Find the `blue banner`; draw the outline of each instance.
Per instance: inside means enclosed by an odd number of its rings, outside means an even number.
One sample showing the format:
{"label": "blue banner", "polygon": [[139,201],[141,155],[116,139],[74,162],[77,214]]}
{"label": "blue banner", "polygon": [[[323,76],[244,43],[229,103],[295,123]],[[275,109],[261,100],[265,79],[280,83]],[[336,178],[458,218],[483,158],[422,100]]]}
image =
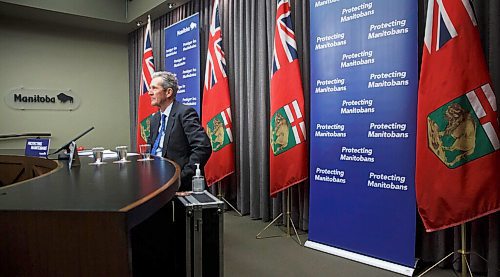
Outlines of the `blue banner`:
{"label": "blue banner", "polygon": [[177,100],[186,105],[191,106],[200,114],[200,60],[199,37],[199,12],[165,28],[165,70],[176,74],[179,84],[179,88]]}
{"label": "blue banner", "polygon": [[417,0],[342,1],[338,0],[311,0],[310,4],[311,106],[310,176],[311,180],[309,241],[412,268],[415,262],[414,252],[416,215],[414,181],[417,93],[418,77]]}

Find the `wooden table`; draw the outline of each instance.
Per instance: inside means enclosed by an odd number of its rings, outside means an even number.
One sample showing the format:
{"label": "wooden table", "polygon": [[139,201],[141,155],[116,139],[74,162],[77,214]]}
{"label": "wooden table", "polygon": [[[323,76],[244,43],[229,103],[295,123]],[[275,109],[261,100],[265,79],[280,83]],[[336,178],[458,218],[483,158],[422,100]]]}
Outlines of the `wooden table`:
{"label": "wooden table", "polygon": [[179,166],[168,160],[156,157],[153,161],[141,162],[135,157],[129,157],[130,162],[117,164],[110,161],[99,166],[89,165],[91,158],[81,157],[81,167],[69,169],[66,161],[59,161],[59,166],[51,172],[42,176],[0,188],[0,276],[131,276],[134,250],[131,241],[131,230],[153,215],[170,201],[179,187]]}

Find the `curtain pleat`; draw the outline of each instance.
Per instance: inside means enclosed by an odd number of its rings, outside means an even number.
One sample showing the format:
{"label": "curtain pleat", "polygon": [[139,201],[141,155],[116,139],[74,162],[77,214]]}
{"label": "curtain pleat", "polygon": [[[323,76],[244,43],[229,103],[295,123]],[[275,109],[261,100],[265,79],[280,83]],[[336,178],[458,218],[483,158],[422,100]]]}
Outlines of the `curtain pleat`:
{"label": "curtain pleat", "polygon": [[[236,205],[241,212],[253,219],[268,221],[277,216],[286,209],[287,189],[275,198],[269,198],[269,105],[270,73],[276,9],[276,0],[259,0],[255,1],[235,0],[220,0],[220,14],[223,36],[223,45],[227,66],[233,116],[233,132],[235,144],[236,173],[222,181],[223,192],[228,200]],[[488,264],[473,254],[470,263],[474,271],[484,273],[489,277],[499,277],[500,251],[500,214],[496,213],[467,224],[468,230],[468,248],[489,260]],[[197,12],[200,12],[200,21],[201,81],[200,88],[203,84],[212,0],[193,0],[152,21],[154,59],[157,70],[164,70],[164,28]],[[500,33],[498,29],[500,21],[500,1],[490,0],[486,1],[473,1],[479,24],[484,48],[494,85],[500,86]],[[310,97],[309,1],[291,0],[293,25],[295,30],[305,98],[306,129],[309,133]],[[460,227],[426,234],[417,215],[416,256],[426,263],[436,262],[447,254],[460,248]],[[135,128],[137,103],[139,86],[144,27],[129,34],[129,42],[131,138],[132,146],[136,145]],[[307,231],[309,222],[309,181],[294,186],[290,189],[292,218],[296,226]],[[419,0],[419,46],[423,41],[423,29],[425,17],[426,0]],[[214,194],[219,193],[214,185],[211,190]],[[451,268],[451,260],[443,266]],[[454,268],[460,269],[459,263],[455,263]]]}

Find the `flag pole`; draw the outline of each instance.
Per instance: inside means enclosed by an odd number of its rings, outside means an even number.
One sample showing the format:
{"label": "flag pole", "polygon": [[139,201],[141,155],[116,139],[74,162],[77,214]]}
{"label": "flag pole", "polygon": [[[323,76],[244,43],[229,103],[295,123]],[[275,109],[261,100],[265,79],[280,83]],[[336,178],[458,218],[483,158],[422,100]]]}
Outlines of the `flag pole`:
{"label": "flag pole", "polygon": [[218,193],[217,197],[224,202],[233,210],[241,217],[242,216],[241,212],[238,211],[229,201],[225,199],[222,192],[222,188],[221,181],[218,181],[217,183],[217,187]]}
{"label": "flag pole", "polygon": [[[461,271],[461,275],[462,277],[466,277],[467,275],[465,270],[464,270],[466,265],[470,272],[470,268],[469,265],[467,261],[465,249],[466,249],[466,229],[465,224],[461,224],[461,243],[462,249],[461,249],[458,251],[461,255],[461,264],[462,262]],[[470,273],[471,275],[472,277],[472,273]]]}
{"label": "flag pole", "polygon": [[[297,243],[301,246],[303,245],[300,239],[296,228],[291,217],[291,190],[290,186],[287,190],[286,205],[286,213],[281,213],[275,218],[256,235],[256,239],[261,239],[279,237],[290,237],[292,236],[290,226],[290,222],[293,229],[295,235],[297,239]],[[264,237],[260,235],[265,231],[271,226],[281,217],[284,216],[287,223],[286,228],[286,234],[279,236],[272,236]]]}
{"label": "flag pole", "polygon": [[[466,224],[462,222],[461,226],[461,249],[452,252],[447,255],[436,263],[417,276],[420,277],[430,272],[434,268],[452,255],[455,254],[459,254],[461,257],[461,277],[466,277],[468,271],[469,276],[473,277],[473,274],[471,270],[470,265],[467,259],[467,255],[475,254],[487,263],[488,263],[487,259],[475,252],[467,251],[466,240]],[[453,265],[457,260],[456,258],[452,263]]]}
{"label": "flag pole", "polygon": [[300,238],[299,238],[297,230],[295,226],[291,217],[291,207],[290,209],[291,203],[291,189],[290,186],[287,190],[287,232],[289,238],[291,236],[290,231],[290,223],[292,224],[293,230],[297,238],[299,245],[302,245]]}

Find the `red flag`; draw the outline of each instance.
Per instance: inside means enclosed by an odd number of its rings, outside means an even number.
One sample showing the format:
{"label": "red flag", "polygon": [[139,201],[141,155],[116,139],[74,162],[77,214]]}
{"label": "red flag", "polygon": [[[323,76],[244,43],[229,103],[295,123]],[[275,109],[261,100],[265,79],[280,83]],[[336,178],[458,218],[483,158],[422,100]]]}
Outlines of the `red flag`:
{"label": "red flag", "polygon": [[151,106],[150,97],[148,93],[152,75],[155,71],[152,47],[151,30],[150,18],[148,16],[148,23],[145,31],[144,40],[144,49],[142,61],[141,79],[139,99],[138,109],[137,136],[137,149],[139,152],[139,145],[146,143],[150,130],[150,121],[153,115],[158,109],[155,107]]}
{"label": "red flag", "polygon": [[205,176],[208,187],[218,181],[231,174],[235,171],[234,156],[234,146],[232,132],[232,121],[230,104],[230,96],[227,76],[226,71],[226,63],[222,46],[222,34],[219,16],[219,0],[214,0],[210,21],[207,57],[204,82],[202,108],[202,123],[211,141],[212,149],[212,153],[210,158],[205,166]]}
{"label": "red flag", "polygon": [[488,71],[483,54],[476,19],[470,1],[446,0],[429,0],[427,15],[419,90],[417,142],[416,187],[418,209],[427,232],[434,231],[454,226],[500,210],[500,172],[497,168],[500,164],[500,153],[499,132],[497,116],[497,106]]}
{"label": "red flag", "polygon": [[308,178],[307,160],[307,151],[304,109],[304,98],[295,38],[291,20],[291,8],[288,0],[280,0],[277,4],[276,23],[273,50],[273,63],[270,90],[270,195],[274,196],[281,191]]}

